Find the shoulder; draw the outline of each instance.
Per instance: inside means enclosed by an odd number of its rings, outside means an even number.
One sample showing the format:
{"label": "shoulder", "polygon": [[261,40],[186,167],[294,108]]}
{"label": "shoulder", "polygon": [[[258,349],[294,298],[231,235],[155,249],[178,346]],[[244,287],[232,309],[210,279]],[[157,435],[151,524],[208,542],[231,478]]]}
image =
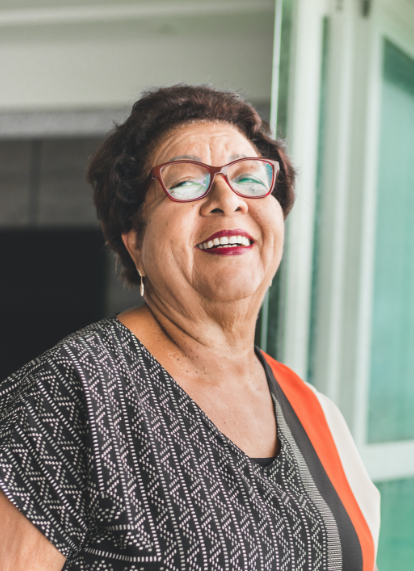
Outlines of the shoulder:
{"label": "shoulder", "polygon": [[29,413],[36,410],[38,415],[46,407],[49,412],[54,411],[70,422],[85,415],[85,391],[94,381],[103,382],[102,368],[113,368],[120,359],[126,335],[122,325],[114,318],[109,318],[91,325],[68,336],[52,348],[24,366],[0,383],[0,436],[4,436],[8,431],[8,426],[23,422]]}
{"label": "shoulder", "polygon": [[380,494],[372,482],[363,464],[350,431],[338,407],[328,398],[311,385],[305,382],[291,369],[285,365],[264,354],[265,358],[273,373],[280,387],[297,415],[331,480],[340,492],[341,499],[346,502],[350,492],[355,499],[370,530],[372,538],[376,549],[379,535],[380,511]]}
{"label": "shoulder", "polygon": [[114,337],[117,324],[113,318],[94,324],[65,338],[55,346],[17,371],[0,384],[0,488],[11,502],[66,556],[79,548],[85,539],[89,522],[88,499],[90,480],[91,441],[90,434],[91,409],[88,403],[88,391],[90,387],[105,383],[105,376],[100,373],[110,352],[116,353]]}
{"label": "shoulder", "polygon": [[109,318],[95,323],[69,335],[53,347],[22,367],[0,383],[0,396],[2,405],[11,393],[15,392],[17,388],[21,390],[30,388],[33,384],[33,380],[38,377],[50,380],[54,376],[58,379],[70,380],[75,372],[83,369],[88,360],[88,356],[102,356],[105,352],[110,351],[114,344],[114,333],[121,337],[122,325],[114,318]]}
{"label": "shoulder", "polygon": [[371,480],[361,458],[350,431],[342,414],[336,405],[327,397],[315,389],[313,386],[306,383],[309,388],[316,396],[326,419],[327,424],[334,440],[347,480],[368,525],[371,531],[376,550],[377,550],[380,525],[380,494],[378,490]]}
{"label": "shoulder", "polygon": [[298,416],[305,418],[312,412],[315,413],[320,407],[318,401],[317,392],[307,383],[302,380],[292,369],[268,355],[262,352],[267,364],[270,368],[278,384],[293,407]]}

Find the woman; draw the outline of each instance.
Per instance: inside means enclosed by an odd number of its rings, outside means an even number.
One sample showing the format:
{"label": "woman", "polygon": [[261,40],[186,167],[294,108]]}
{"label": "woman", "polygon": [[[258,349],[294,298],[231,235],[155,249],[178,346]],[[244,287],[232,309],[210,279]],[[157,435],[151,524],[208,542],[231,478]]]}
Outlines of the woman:
{"label": "woman", "polygon": [[279,265],[283,251],[284,221],[293,203],[293,169],[280,143],[273,140],[254,109],[235,94],[209,88],[180,85],[149,92],[135,104],[129,118],[106,138],[87,169],[106,240],[122,261],[127,282],[138,285],[146,303],[74,334],[5,381],[2,386],[0,474],[4,569],[85,570],[271,569],[372,570],[374,566],[378,510],[378,495],[364,470],[343,421],[335,407],[285,367],[254,348],[255,323],[264,295]]}

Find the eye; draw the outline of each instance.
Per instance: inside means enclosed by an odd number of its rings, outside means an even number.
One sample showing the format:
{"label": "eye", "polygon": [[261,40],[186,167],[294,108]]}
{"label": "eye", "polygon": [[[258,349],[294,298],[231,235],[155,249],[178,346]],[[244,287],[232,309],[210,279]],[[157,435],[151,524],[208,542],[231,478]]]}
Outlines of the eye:
{"label": "eye", "polygon": [[256,177],[252,175],[250,175],[244,174],[234,179],[233,182],[237,184],[249,185],[253,185],[258,184],[265,186],[265,182]]}
{"label": "eye", "polygon": [[178,181],[170,186],[169,190],[170,194],[176,198],[190,198],[199,196],[204,193],[207,187],[208,182],[207,182],[204,177],[200,179],[191,179]]}
{"label": "eye", "polygon": [[197,181],[193,180],[186,180],[188,181],[183,181],[176,184],[170,188],[171,191],[177,188],[190,187],[191,187],[198,184]]}

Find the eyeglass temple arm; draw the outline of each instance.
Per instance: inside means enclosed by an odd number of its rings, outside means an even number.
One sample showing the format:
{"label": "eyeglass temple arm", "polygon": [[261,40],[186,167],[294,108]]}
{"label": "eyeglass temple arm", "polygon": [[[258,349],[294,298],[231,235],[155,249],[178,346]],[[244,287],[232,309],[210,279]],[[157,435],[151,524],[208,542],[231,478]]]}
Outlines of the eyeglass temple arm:
{"label": "eyeglass temple arm", "polygon": [[158,176],[153,174],[151,171],[148,177],[143,192],[146,193],[151,184],[154,179],[158,179]]}

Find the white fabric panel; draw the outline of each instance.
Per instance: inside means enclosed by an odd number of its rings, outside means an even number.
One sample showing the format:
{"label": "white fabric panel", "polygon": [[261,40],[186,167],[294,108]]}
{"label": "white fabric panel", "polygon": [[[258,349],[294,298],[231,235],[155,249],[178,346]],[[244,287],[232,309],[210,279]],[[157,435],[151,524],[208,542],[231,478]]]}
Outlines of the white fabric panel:
{"label": "white fabric panel", "polygon": [[372,535],[375,547],[375,551],[377,554],[380,525],[380,493],[371,480],[363,464],[358,451],[348,427],[341,413],[335,404],[327,397],[319,392],[311,385],[307,383],[318,399],[324,412],[328,424],[335,442],[347,479],[358,504],[369,527]]}

